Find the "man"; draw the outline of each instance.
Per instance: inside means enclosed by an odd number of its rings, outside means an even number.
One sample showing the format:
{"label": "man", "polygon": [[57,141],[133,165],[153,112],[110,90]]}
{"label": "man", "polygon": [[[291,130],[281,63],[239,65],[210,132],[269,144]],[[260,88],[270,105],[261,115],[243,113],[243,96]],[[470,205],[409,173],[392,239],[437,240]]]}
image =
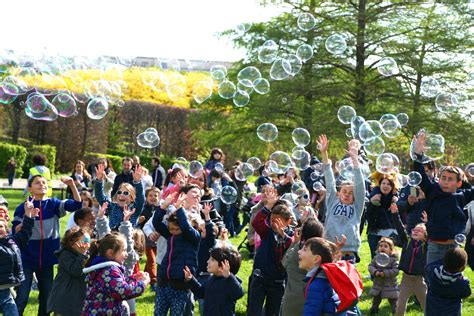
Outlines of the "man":
{"label": "man", "polygon": [[125,157],[122,161],[122,173],[121,173],[116,176],[111,194],[112,198],[114,196],[119,187],[122,183],[129,183],[133,185],[132,167],[133,159],[129,157]]}
{"label": "man", "polygon": [[166,175],[165,169],[161,166],[161,162],[160,157],[156,156],[152,158],[152,165],[154,168],[152,173],[151,176],[153,180],[153,186],[159,188],[161,191]]}

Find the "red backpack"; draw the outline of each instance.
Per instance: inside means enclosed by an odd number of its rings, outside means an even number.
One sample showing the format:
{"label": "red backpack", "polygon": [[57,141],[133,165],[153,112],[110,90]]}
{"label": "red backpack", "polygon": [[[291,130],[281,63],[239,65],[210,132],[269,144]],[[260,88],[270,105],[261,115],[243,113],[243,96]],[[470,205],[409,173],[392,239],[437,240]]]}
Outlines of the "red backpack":
{"label": "red backpack", "polygon": [[328,279],[332,287],[339,297],[340,301],[337,311],[339,313],[348,309],[356,304],[363,291],[363,284],[360,275],[353,264],[348,261],[341,260],[333,263],[326,263],[321,265],[321,267],[325,272]]}

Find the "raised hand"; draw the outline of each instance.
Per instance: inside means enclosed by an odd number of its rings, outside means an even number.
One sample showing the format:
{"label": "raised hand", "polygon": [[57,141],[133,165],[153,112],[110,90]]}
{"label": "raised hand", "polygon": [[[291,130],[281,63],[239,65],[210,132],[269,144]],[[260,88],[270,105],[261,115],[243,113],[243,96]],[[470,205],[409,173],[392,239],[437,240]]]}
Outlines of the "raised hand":
{"label": "raised hand", "polygon": [[108,202],[104,202],[100,207],[98,211],[98,218],[103,218],[105,216],[108,205]]}
{"label": "raised hand", "polygon": [[275,225],[272,227],[275,231],[278,234],[283,237],[285,234],[284,230],[286,227],[285,223],[284,222],[281,218],[277,218],[275,221]]}
{"label": "raised hand", "polygon": [[60,179],[62,183],[63,183],[68,186],[74,185],[75,183],[73,179],[71,177],[67,176],[62,176]]}
{"label": "raised hand", "polygon": [[420,131],[417,135],[414,135],[415,147],[415,153],[417,154],[421,154],[425,152],[428,148],[426,146],[426,135],[424,131]]}
{"label": "raised hand", "polygon": [[230,264],[228,260],[224,260],[222,263],[222,267],[220,268],[222,272],[222,276],[225,278],[228,278],[230,275]]}
{"label": "raised hand", "polygon": [[182,207],[184,203],[185,199],[186,201],[187,196],[183,191],[179,196],[177,200],[174,205],[175,205],[176,209],[178,209]]}
{"label": "raised hand", "polygon": [[26,216],[31,218],[39,216],[39,212],[40,212],[39,208],[27,208],[29,209],[25,209],[25,214]]}
{"label": "raised hand", "polygon": [[421,217],[422,222],[427,223],[428,221],[428,216],[426,212],[427,211],[423,211]]}
{"label": "raised hand", "polygon": [[82,254],[86,254],[90,247],[90,244],[86,242],[81,241],[77,241],[74,245],[74,246],[78,252]]}
{"label": "raised hand", "polygon": [[143,176],[143,169],[141,165],[139,164],[138,163],[135,167],[135,171],[132,171],[132,174],[134,182],[140,182]]}
{"label": "raised hand", "polygon": [[341,241],[336,235],[335,239],[335,243],[338,249],[342,249],[342,247],[346,244],[347,238],[343,233],[341,236]]}
{"label": "raised hand", "polygon": [[129,221],[131,216],[135,213],[136,209],[135,208],[131,210],[129,209],[128,205],[124,205],[123,210],[123,214],[124,216],[123,221],[125,222]]}
{"label": "raised hand", "polygon": [[24,206],[25,214],[27,210],[35,208],[34,207],[34,203],[33,205],[34,197],[33,199],[32,197],[30,201],[30,197],[27,197],[26,202],[25,200]]}
{"label": "raised hand", "polygon": [[183,268],[184,277],[186,282],[190,281],[193,277],[192,273],[189,268],[188,266],[185,266],[184,270]]}
{"label": "raised hand", "polygon": [[97,168],[95,168],[96,174],[96,178],[98,181],[102,181],[104,179],[105,175],[105,166],[103,164],[99,164]]}
{"label": "raised hand", "polygon": [[348,144],[348,149],[346,152],[349,156],[351,159],[354,166],[358,166],[359,164],[358,157],[359,147],[355,144],[354,143],[352,139]]}
{"label": "raised hand", "polygon": [[204,215],[206,221],[209,221],[210,219],[210,213],[213,208],[212,204],[208,203],[205,203],[204,206],[201,211]]}
{"label": "raised hand", "polygon": [[159,239],[160,235],[158,232],[153,232],[149,234],[148,238],[151,240],[156,242]]}
{"label": "raised hand", "polygon": [[317,142],[317,147],[321,153],[326,152],[327,152],[329,144],[329,142],[326,135],[324,134],[323,134],[319,136],[319,140]]}
{"label": "raised hand", "polygon": [[265,205],[266,208],[270,210],[275,204],[278,200],[278,194],[275,188],[270,188],[266,191],[265,196],[266,200]]}
{"label": "raised hand", "polygon": [[177,196],[178,192],[174,192],[170,194],[164,199],[162,204],[163,208],[163,209],[167,209],[168,207],[172,202],[175,198]]}

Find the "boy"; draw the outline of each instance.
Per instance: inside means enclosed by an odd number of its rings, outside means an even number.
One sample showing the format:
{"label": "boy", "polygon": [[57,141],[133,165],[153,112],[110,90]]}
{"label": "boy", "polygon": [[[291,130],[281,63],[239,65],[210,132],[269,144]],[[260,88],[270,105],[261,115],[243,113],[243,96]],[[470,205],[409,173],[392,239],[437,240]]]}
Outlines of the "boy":
{"label": "boy", "polygon": [[324,271],[320,267],[321,264],[333,262],[334,255],[337,250],[336,245],[322,238],[314,237],[307,240],[303,248],[298,251],[299,259],[299,268],[308,272],[305,279],[307,283],[304,294],[305,298],[304,311],[303,315],[346,315],[345,312],[337,314],[336,312],[340,302],[339,297],[332,287]]}
{"label": "boy", "polygon": [[291,222],[292,213],[285,201],[279,200],[275,189],[271,188],[267,192],[264,206],[252,221],[252,225],[261,238],[261,244],[257,251],[254,261],[252,279],[249,289],[249,298],[247,315],[261,315],[264,301],[266,315],[278,315],[285,287],[286,272],[281,263],[284,253],[291,245],[293,238],[293,232],[289,226]]}
{"label": "boy", "polygon": [[445,315],[460,316],[462,308],[462,299],[471,295],[470,281],[463,276],[462,272],[465,268],[467,263],[467,254],[462,248],[452,248],[447,250],[443,260],[439,260],[430,264],[426,268],[426,279],[428,286],[425,315],[427,316],[436,315]]}
{"label": "boy", "polygon": [[[31,202],[35,208],[39,208],[39,216],[35,218],[33,233],[31,239],[26,248],[21,254],[24,269],[25,279],[18,288],[16,300],[19,314],[22,315],[27,304],[34,272],[38,280],[39,296],[39,308],[38,315],[48,315],[47,310],[47,300],[53,281],[53,266],[58,262],[54,252],[60,248],[60,230],[59,218],[65,215],[66,211],[73,212],[82,208],[82,202],[78,191],[72,178],[64,176],[61,180],[64,184],[68,185],[74,195],[74,200],[60,200],[56,198],[47,198],[48,188],[48,184],[47,179],[40,175],[35,175],[28,182],[28,189],[33,198]],[[25,210],[25,204],[20,204],[15,211],[13,222],[13,231],[17,233],[22,225]]]}
{"label": "boy", "polygon": [[344,234],[347,238],[346,244],[341,248],[343,259],[348,260],[354,260],[358,257],[358,253],[361,242],[359,232],[359,228],[364,207],[365,195],[365,185],[362,171],[359,165],[358,154],[358,148],[354,146],[355,142],[351,142],[348,153],[352,161],[354,168],[354,183],[350,182],[342,182],[338,193],[336,189],[334,175],[331,169],[331,164],[328,157],[328,141],[326,135],[321,135],[319,138],[318,146],[322,156],[324,175],[326,183],[326,208],[325,231],[325,238],[330,241],[335,242],[337,237],[340,241]]}
{"label": "boy", "polygon": [[212,274],[207,280],[205,284],[201,285],[192,275],[188,267],[184,270],[186,281],[193,279],[194,283],[198,288],[197,292],[204,292],[204,310],[202,315],[207,316],[220,316],[235,315],[235,302],[245,294],[241,285],[242,281],[236,276],[241,264],[241,258],[240,254],[236,249],[224,246],[213,248],[210,253],[210,257],[207,263],[207,271]]}
{"label": "boy", "polygon": [[24,250],[31,236],[34,223],[34,217],[38,215],[39,210],[33,208],[31,203],[29,203],[23,219],[24,224],[22,229],[18,233],[13,236],[8,236],[8,220],[4,217],[0,217],[0,297],[0,312],[4,315],[18,315],[17,307],[11,294],[10,289],[19,285],[25,278],[23,273],[20,250]]}
{"label": "boy", "polygon": [[474,190],[470,189],[458,190],[461,187],[462,171],[459,167],[447,166],[440,168],[439,179],[438,183],[431,181],[425,171],[423,164],[419,162],[423,160],[423,153],[427,149],[426,144],[426,136],[423,131],[413,138],[415,138],[415,154],[417,159],[414,163],[415,171],[418,171],[422,176],[421,188],[425,194],[427,201],[427,206],[426,210],[428,217],[427,227],[428,237],[427,264],[442,259],[447,250],[453,248],[458,247],[453,238],[458,234],[462,234],[465,230],[467,218],[463,210],[464,206],[474,199]]}

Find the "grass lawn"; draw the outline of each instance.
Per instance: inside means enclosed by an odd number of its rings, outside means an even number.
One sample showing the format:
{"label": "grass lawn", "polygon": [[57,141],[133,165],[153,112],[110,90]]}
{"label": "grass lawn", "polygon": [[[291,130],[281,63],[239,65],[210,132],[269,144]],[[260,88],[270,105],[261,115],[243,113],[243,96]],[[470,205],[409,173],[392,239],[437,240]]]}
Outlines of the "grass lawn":
{"label": "grass lawn", "polygon": [[[371,304],[371,299],[368,295],[372,282],[367,276],[369,275],[367,267],[370,261],[370,252],[365,233],[364,232],[361,249],[361,262],[357,266],[358,270],[363,278],[364,288],[364,292],[358,305],[364,315],[369,315],[369,311]],[[137,315],[152,315],[154,306],[154,293],[148,288],[144,295],[137,299]],[[22,191],[6,190],[0,190],[0,192],[9,202],[10,215],[13,219],[13,213],[17,205],[23,202]],[[249,259],[247,251],[243,249],[242,254],[244,260],[238,275],[243,281],[244,288],[247,292],[248,286],[248,278],[251,272],[253,260]],[[36,315],[37,311],[38,297],[38,291],[31,291],[29,303],[24,315]],[[462,315],[474,315],[474,296],[472,296],[464,301]],[[236,311],[238,315],[245,315],[246,311],[247,293],[245,296],[237,302]],[[407,315],[422,315],[421,309],[412,302],[408,303]],[[390,307],[387,300],[382,301],[379,315],[390,315]],[[243,232],[238,236],[231,239],[232,243],[237,246],[243,240],[245,232]],[[474,274],[468,267],[464,274],[471,280],[471,285],[474,284]],[[67,216],[61,219],[61,232],[65,232],[65,227],[67,220]],[[195,314],[199,315],[198,307],[196,303]],[[145,262],[142,258],[141,263],[143,268]],[[54,193],[59,195],[59,191]]]}

